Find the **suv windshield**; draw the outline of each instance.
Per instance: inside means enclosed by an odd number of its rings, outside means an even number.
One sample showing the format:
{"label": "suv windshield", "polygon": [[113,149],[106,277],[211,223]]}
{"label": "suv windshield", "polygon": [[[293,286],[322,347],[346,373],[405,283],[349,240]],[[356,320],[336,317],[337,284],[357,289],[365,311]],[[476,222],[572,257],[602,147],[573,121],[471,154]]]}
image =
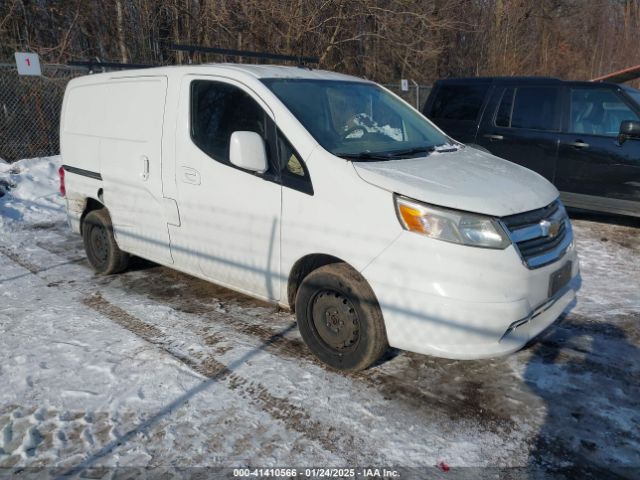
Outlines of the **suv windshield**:
{"label": "suv windshield", "polygon": [[640,105],[640,90],[637,90],[629,88],[630,89],[625,89],[626,93],[639,105]]}
{"label": "suv windshield", "polygon": [[438,131],[420,114],[378,86],[372,83],[345,81],[297,79],[262,79],[263,83],[279,98],[318,142],[328,151],[335,155],[355,160],[380,160],[415,157],[450,143],[450,139]]}

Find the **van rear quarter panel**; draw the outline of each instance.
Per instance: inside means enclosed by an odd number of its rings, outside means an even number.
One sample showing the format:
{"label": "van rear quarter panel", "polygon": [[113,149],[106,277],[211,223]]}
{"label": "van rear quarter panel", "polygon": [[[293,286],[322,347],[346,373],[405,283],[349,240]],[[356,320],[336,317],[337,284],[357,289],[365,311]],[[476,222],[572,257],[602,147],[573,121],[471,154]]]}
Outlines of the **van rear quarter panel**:
{"label": "van rear quarter panel", "polygon": [[162,124],[166,85],[161,80],[165,77],[141,77],[126,79],[107,79],[97,82],[87,83],[84,77],[79,85],[77,80],[72,80],[66,88],[61,126],[61,152],[65,164],[103,174],[105,169],[118,175],[118,166],[107,163],[101,166],[101,160],[105,157],[104,140],[114,140],[127,143],[143,143],[150,140],[154,131]]}
{"label": "van rear quarter panel", "polygon": [[[166,75],[138,75],[106,74],[81,79],[77,82],[71,82],[66,92],[62,125],[62,152],[64,164],[99,173],[102,177],[103,198],[113,221],[115,234],[121,249],[161,262],[172,263],[162,197],[161,159],[162,153],[162,133],[167,83]],[[144,176],[145,164],[148,164],[148,175]]]}

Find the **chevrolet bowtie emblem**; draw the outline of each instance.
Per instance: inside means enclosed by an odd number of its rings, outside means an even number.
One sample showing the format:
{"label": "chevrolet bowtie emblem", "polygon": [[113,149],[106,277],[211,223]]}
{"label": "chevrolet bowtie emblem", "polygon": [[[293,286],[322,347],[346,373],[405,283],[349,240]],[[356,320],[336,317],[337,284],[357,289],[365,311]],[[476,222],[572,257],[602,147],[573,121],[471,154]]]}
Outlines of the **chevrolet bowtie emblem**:
{"label": "chevrolet bowtie emblem", "polygon": [[557,236],[559,232],[561,224],[559,221],[555,221],[551,222],[547,220],[543,220],[539,222],[543,237],[544,236],[553,238]]}

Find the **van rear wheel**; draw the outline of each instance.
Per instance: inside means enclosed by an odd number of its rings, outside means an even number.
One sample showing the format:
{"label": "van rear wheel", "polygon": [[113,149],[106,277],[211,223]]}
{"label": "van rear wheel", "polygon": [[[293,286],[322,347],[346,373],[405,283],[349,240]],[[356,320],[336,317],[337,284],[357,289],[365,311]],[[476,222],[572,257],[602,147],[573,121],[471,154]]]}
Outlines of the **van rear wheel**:
{"label": "van rear wheel", "polygon": [[382,314],[374,293],[361,275],[342,262],[324,266],[314,271],[304,279],[297,292],[295,306],[299,330],[305,342],[312,352],[323,362],[336,369],[350,371],[362,370],[373,364],[384,354],[388,347]]}
{"label": "van rear wheel", "polygon": [[88,261],[93,268],[97,273],[105,275],[118,273],[126,269],[129,261],[129,254],[120,250],[115,240],[113,233],[113,228],[108,211],[104,208],[98,210],[94,210],[90,212],[85,216],[83,224],[83,241]]}

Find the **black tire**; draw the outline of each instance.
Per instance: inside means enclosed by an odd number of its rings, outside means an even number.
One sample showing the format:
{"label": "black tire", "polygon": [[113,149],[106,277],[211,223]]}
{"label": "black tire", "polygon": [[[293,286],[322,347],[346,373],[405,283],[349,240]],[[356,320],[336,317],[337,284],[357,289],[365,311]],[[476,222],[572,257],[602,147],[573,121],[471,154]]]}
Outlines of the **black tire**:
{"label": "black tire", "polygon": [[108,211],[104,208],[97,210],[93,210],[86,215],[83,222],[83,241],[88,261],[93,268],[98,274],[107,275],[121,272],[127,268],[129,261],[129,254],[119,249],[114,237],[112,223]]}
{"label": "black tire", "polygon": [[311,273],[304,279],[297,292],[295,306],[299,330],[305,342],[312,352],[323,362],[336,369],[348,371],[356,371],[365,369],[377,361],[388,348],[386,333],[382,314],[374,293],[361,275],[344,263],[337,263],[321,267]]}

